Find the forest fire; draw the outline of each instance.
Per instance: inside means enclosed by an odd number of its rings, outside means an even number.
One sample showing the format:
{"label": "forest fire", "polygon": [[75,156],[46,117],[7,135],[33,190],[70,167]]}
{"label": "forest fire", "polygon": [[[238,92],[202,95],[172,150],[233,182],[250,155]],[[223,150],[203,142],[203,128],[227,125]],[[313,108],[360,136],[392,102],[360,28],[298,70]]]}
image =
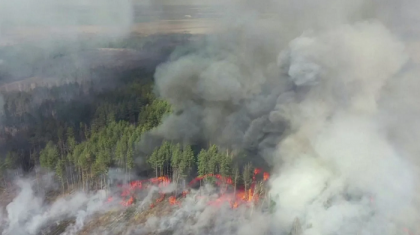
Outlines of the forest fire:
{"label": "forest fire", "polygon": [[156,200],[154,204],[153,202],[150,206],[150,208],[154,208],[156,205],[157,204],[163,201],[165,197],[165,196],[166,195],[161,193],[159,198],[157,199]]}
{"label": "forest fire", "polygon": [[175,196],[170,196],[169,199],[169,203],[172,205],[179,205],[180,204],[179,200],[178,202]]}
{"label": "forest fire", "polygon": [[268,172],[264,172],[263,175],[263,180],[265,181],[269,179],[269,173]]}
{"label": "forest fire", "polygon": [[[146,189],[152,186],[156,186],[160,188],[167,186],[171,183],[170,179],[166,176],[162,176],[162,177],[151,178],[146,180],[141,180],[131,181],[129,184],[125,185],[118,185],[118,187],[122,188],[122,191],[120,195],[123,200],[121,201],[121,205],[125,206],[129,206],[133,204],[135,200],[135,198],[134,194],[138,191],[145,189]],[[161,193],[161,195],[156,201],[156,203],[158,203],[165,199],[164,198],[165,195]],[[109,197],[107,201],[109,202],[113,201],[113,197]],[[150,206],[153,207],[153,205]]]}
{"label": "forest fire", "polygon": [[[265,172],[258,168],[253,171],[252,181],[248,189],[241,189],[228,193],[228,187],[234,187],[232,178],[223,176],[219,174],[209,174],[197,177],[189,183],[190,187],[204,180],[210,181],[210,178],[214,180],[215,185],[219,187],[221,193],[218,198],[209,202],[208,205],[218,206],[227,202],[234,209],[244,204],[256,202],[259,200],[259,195],[257,194],[255,189],[257,181],[257,176],[262,173],[262,182],[269,180],[269,173]],[[128,185],[118,185],[123,189],[120,195],[123,200],[121,201],[121,205],[126,206],[132,205],[135,201],[135,195],[137,191],[143,190],[156,185],[159,189],[168,186],[171,182],[170,178],[163,176],[162,177],[150,178],[151,179],[131,181]],[[159,192],[160,196],[149,206],[152,208],[165,199],[165,193]],[[179,205],[182,203],[176,199],[176,196],[171,195],[168,199],[170,205]],[[184,190],[182,193],[182,197],[186,197],[189,192]],[[113,201],[112,197],[108,198],[108,202]]]}

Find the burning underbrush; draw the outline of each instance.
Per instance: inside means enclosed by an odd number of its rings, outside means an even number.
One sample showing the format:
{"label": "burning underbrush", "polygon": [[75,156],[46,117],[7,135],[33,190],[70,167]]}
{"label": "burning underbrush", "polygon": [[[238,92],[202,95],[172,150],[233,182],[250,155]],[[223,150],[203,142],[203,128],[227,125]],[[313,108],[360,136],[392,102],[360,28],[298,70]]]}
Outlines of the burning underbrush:
{"label": "burning underbrush", "polygon": [[[120,184],[118,187],[120,192],[119,197],[121,206],[131,206],[138,201],[141,203],[145,202],[147,198],[153,198],[150,203],[149,207],[152,208],[164,200],[168,200],[169,204],[173,206],[179,206],[181,203],[180,198],[184,198],[191,192],[192,188],[203,185],[202,183],[215,185],[216,196],[212,196],[208,203],[209,205],[218,206],[225,203],[229,204],[231,208],[236,208],[242,205],[248,205],[252,203],[257,203],[265,193],[265,183],[269,178],[269,173],[264,172],[260,169],[256,168],[253,173],[252,182],[249,187],[241,186],[236,188],[231,177],[225,177],[219,174],[209,174],[197,177],[190,182],[187,187],[182,190],[178,190],[177,184],[172,182],[171,179],[165,176],[147,179],[145,180],[136,180],[126,184]],[[114,202],[115,197],[110,196],[107,200],[107,202]],[[201,198],[208,196],[197,194],[196,197]]]}
{"label": "burning underbrush", "polygon": [[35,182],[28,179],[21,179],[15,182],[19,190],[13,200],[5,206],[0,218],[0,228],[3,234],[15,234],[19,235],[36,234],[48,235],[62,234],[66,235],[75,234],[96,234],[100,228],[105,231],[116,231],[108,234],[118,234],[130,227],[136,231],[143,226],[156,227],[151,218],[158,218],[161,222],[160,229],[154,228],[150,231],[162,231],[175,226],[166,225],[166,223],[172,224],[174,218],[182,218],[187,221],[190,216],[195,217],[193,224],[197,222],[194,214],[208,213],[213,214],[217,212],[230,213],[235,210],[237,214],[259,205],[268,206],[266,190],[269,174],[259,169],[255,169],[249,185],[235,185],[235,181],[230,178],[217,174],[209,174],[195,178],[190,183],[183,187],[166,176],[134,181],[112,187],[112,191],[100,190],[94,193],[76,192],[61,195],[52,201],[47,199],[44,194],[39,195]]}
{"label": "burning underbrush", "polygon": [[[233,220],[242,219],[242,215],[253,216],[244,212],[254,211],[259,214],[263,210],[268,211],[270,204],[265,189],[270,174],[259,169],[254,169],[252,183],[246,190],[244,185],[235,187],[234,182],[230,177],[226,177],[216,174],[210,174],[195,178],[183,189],[166,177],[159,177],[142,180],[136,180],[126,184],[121,184],[117,187],[119,192],[106,200],[106,204],[120,204],[124,210],[119,209],[95,216],[88,222],[78,234],[178,234],[175,232],[198,234],[212,229],[212,224],[222,224],[221,218],[228,218]],[[229,229],[237,229],[234,223],[229,222]],[[186,230],[182,225],[188,226]]]}
{"label": "burning underbrush", "polygon": [[[160,177],[143,180],[132,181],[127,184],[118,185],[118,193],[112,193],[113,197],[107,197],[104,191],[91,195],[77,193],[60,198],[50,204],[48,202],[42,203],[26,184],[20,184],[22,190],[13,202],[8,205],[7,210],[16,207],[22,208],[22,214],[9,214],[6,222],[10,224],[2,229],[7,232],[1,234],[37,234],[41,235],[100,234],[122,234],[126,235],[139,234],[247,234],[251,231],[261,230],[265,234],[277,234],[275,230],[270,232],[270,228],[259,225],[269,226],[270,216],[273,216],[272,212],[273,202],[266,191],[269,174],[258,169],[254,169],[252,183],[246,190],[244,186],[234,187],[234,182],[231,178],[211,174],[194,178],[183,191],[167,177]],[[298,218],[294,224],[292,235],[296,235],[306,227],[301,226]],[[375,207],[375,199],[370,196],[370,206]],[[412,234],[408,228],[399,230],[406,234]]]}

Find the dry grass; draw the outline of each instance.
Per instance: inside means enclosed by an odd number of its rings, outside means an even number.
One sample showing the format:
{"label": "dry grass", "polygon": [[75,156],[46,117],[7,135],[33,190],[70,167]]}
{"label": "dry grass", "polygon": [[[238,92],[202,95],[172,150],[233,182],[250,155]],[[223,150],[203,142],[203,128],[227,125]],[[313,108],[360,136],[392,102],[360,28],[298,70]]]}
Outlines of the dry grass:
{"label": "dry grass", "polygon": [[95,216],[84,226],[83,230],[79,232],[79,235],[88,235],[93,234],[101,230],[109,232],[112,234],[122,234],[132,227],[136,227],[146,223],[149,218],[154,216],[159,217],[165,216],[170,214],[174,208],[174,207],[170,205],[167,198],[161,202],[152,208],[147,208],[143,210],[138,210],[138,206],[134,205],[123,209],[110,211],[104,214],[99,214]]}

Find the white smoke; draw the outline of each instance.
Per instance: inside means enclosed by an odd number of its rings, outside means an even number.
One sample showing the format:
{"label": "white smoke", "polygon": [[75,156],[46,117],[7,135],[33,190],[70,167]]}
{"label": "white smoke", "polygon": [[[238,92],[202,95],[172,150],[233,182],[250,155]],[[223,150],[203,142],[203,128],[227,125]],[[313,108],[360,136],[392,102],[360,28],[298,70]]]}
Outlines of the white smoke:
{"label": "white smoke", "polygon": [[[96,213],[100,212],[104,212],[108,210],[109,210],[109,206],[104,205],[104,202],[106,198],[106,193],[103,191],[99,191],[94,196],[90,195],[88,196],[84,194],[80,195],[82,196],[84,200],[77,200],[73,199],[72,201],[79,202],[88,202],[86,206],[86,207],[81,210],[78,210],[76,214],[76,220],[74,224],[66,228],[66,231],[62,234],[65,235],[71,235],[76,234],[82,229],[85,224],[87,219]],[[66,216],[72,213],[66,212]],[[74,208],[78,208],[77,206]]]}
{"label": "white smoke", "polygon": [[106,194],[104,190],[99,191],[94,194],[88,194],[81,192],[77,192],[70,195],[66,195],[57,199],[52,203],[46,203],[44,195],[38,195],[34,189],[33,182],[27,179],[19,179],[16,183],[20,190],[17,196],[6,207],[6,218],[3,218],[3,235],[7,235],[11,234],[22,235],[38,234],[43,229],[47,226],[64,219],[70,219],[75,216],[75,223],[68,228],[67,234],[75,234],[83,225],[86,220],[95,213],[111,209],[112,204],[105,204],[106,198]]}
{"label": "white smoke", "polygon": [[[403,45],[380,24],[375,22],[346,25],[311,38],[298,39],[292,42],[290,54],[299,53],[310,60],[314,67],[322,68],[323,72],[318,74],[317,85],[313,86],[302,101],[288,104],[289,109],[278,107],[284,117],[289,120],[295,132],[287,137],[279,144],[276,156],[284,162],[279,168],[277,177],[273,177],[271,193],[279,195],[277,213],[281,227],[289,227],[296,217],[300,218],[307,229],[304,234],[392,234],[397,226],[395,219],[402,217],[401,212],[406,208],[410,207],[414,192],[414,175],[410,163],[399,151],[398,146],[393,146],[386,137],[386,127],[381,122],[381,118],[378,114],[378,101],[382,87],[401,69],[407,58],[403,50]],[[313,70],[306,71],[308,61],[295,59],[299,56],[290,56],[289,77],[295,81],[312,82]],[[291,73],[292,68],[303,74]],[[369,197],[373,197],[373,202],[369,204]]]}
{"label": "white smoke", "polygon": [[256,210],[254,213],[245,207],[240,207],[233,211],[227,201],[217,206],[213,205],[209,206],[209,202],[213,201],[218,198],[217,191],[215,188],[209,185],[205,185],[199,190],[192,190],[185,199],[182,199],[182,204],[169,208],[165,207],[163,210],[172,210],[165,215],[147,216],[145,223],[139,226],[133,226],[128,230],[127,234],[148,234],[152,233],[163,234],[174,234],[178,235],[185,234],[221,234],[225,235],[232,234],[240,234],[249,235],[261,232],[267,230],[269,215],[263,214]]}

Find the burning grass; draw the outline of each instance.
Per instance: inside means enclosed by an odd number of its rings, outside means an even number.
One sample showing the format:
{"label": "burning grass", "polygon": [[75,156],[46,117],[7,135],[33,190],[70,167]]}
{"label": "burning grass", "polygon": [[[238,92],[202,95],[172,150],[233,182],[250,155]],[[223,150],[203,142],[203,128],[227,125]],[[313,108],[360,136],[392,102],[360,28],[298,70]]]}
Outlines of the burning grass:
{"label": "burning grass", "polygon": [[[258,175],[262,175],[262,183],[267,181],[269,178],[269,173],[265,172],[258,168],[254,170],[250,189],[242,188],[237,189],[233,187],[233,180],[229,177],[225,177],[219,174],[209,174],[195,178],[188,184],[191,187],[200,182],[212,179],[219,190],[219,196],[214,200],[209,200],[209,205],[218,206],[224,203],[229,203],[232,209],[240,206],[258,202],[261,195],[263,195],[263,191],[264,185],[258,184],[257,177]],[[167,198],[164,190],[172,183],[169,177],[163,176],[162,177],[150,178],[151,179],[131,181],[129,184],[123,185],[119,185],[121,192],[120,196],[122,200],[120,203],[124,206],[132,206],[137,200],[136,194],[137,195],[142,191],[155,187],[159,188],[159,197],[150,204],[150,208],[154,208],[158,204],[167,199],[170,205],[175,206],[181,204],[176,195],[171,195]],[[188,194],[189,190],[184,190],[180,196],[185,198]],[[108,202],[112,202],[115,198],[112,197],[108,198]],[[262,185],[259,188],[258,185]]]}

